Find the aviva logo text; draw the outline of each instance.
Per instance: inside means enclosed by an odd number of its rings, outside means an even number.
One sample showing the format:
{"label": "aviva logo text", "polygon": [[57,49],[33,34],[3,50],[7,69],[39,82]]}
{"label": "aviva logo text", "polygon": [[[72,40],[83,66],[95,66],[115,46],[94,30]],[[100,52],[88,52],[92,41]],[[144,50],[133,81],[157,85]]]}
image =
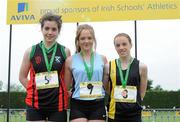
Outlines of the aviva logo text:
{"label": "aviva logo text", "polygon": [[11,21],[28,21],[35,20],[35,16],[29,12],[29,3],[25,2],[20,2],[22,3],[18,3],[17,6],[17,14],[11,16]]}
{"label": "aviva logo text", "polygon": [[27,3],[18,3],[18,13],[26,11],[30,10],[29,9],[29,4]]}

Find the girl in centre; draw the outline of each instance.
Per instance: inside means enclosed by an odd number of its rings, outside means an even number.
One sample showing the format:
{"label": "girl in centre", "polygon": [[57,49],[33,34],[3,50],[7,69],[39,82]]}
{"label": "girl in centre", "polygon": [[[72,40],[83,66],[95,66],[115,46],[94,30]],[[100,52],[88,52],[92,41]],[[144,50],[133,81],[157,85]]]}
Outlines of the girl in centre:
{"label": "girl in centre", "polygon": [[97,44],[95,36],[94,30],[90,25],[84,24],[78,26],[75,39],[76,53],[70,57],[68,57],[65,63],[65,82],[68,89],[72,87],[71,91],[69,93],[71,98],[70,101],[70,121],[73,122],[105,122],[106,118],[106,113],[104,100],[105,92],[102,81],[104,72],[104,67],[107,62],[106,57],[97,53],[96,50],[96,44]]}

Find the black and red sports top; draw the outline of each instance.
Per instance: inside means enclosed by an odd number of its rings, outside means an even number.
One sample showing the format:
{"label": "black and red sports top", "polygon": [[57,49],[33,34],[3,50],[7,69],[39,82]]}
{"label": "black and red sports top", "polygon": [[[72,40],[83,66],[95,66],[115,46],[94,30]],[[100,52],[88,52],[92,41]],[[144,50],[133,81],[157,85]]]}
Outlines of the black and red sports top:
{"label": "black and red sports top", "polygon": [[[31,62],[30,69],[30,79],[28,83],[27,90],[27,95],[25,101],[28,106],[31,106],[37,109],[50,110],[59,111],[66,110],[68,105],[68,100],[67,91],[64,80],[64,64],[66,57],[64,50],[65,47],[57,43],[57,48],[52,66],[51,71],[57,71],[59,86],[54,88],[41,89],[37,89],[36,84],[36,78],[35,78],[37,73],[48,72],[46,67],[45,60],[42,49],[42,42],[32,47],[30,62]],[[46,52],[48,59],[49,63],[53,52],[52,50],[51,50],[48,51],[50,52]]]}

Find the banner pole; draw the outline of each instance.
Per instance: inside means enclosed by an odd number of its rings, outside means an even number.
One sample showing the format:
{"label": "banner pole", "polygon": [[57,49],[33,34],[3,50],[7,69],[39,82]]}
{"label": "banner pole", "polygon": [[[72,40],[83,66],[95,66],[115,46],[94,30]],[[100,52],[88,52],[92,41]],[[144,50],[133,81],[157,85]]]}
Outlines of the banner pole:
{"label": "banner pole", "polygon": [[135,33],[135,58],[137,58],[137,23],[135,19],[134,23],[134,27],[135,31],[134,29]]}
{"label": "banner pole", "polygon": [[8,91],[7,89],[8,93],[8,100],[7,113],[7,122],[9,122],[9,116],[10,102],[10,78],[11,74],[10,76],[11,70],[11,43],[12,37],[11,39],[12,35],[12,24],[10,24],[10,31],[9,44],[9,59],[8,72]]}

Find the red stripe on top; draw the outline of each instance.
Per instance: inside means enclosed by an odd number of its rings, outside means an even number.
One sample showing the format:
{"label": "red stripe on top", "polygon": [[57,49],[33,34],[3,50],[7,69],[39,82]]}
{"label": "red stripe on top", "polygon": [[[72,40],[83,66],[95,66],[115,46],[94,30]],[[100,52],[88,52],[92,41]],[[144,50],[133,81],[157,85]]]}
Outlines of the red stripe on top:
{"label": "red stripe on top", "polygon": [[[60,81],[61,84],[59,90],[59,111],[60,111],[63,109],[63,105],[65,110],[66,110],[68,106],[68,97],[67,90],[64,79],[64,64],[60,73],[60,79],[61,83]],[[64,94],[64,96],[61,95]],[[62,101],[63,99],[63,103]],[[63,92],[65,93],[62,93]]]}
{"label": "red stripe on top", "polygon": [[61,111],[63,110],[63,102],[62,99],[63,101],[62,96],[62,91],[63,93],[62,88],[60,85],[59,90],[59,97],[58,110]]}
{"label": "red stripe on top", "polygon": [[[30,65],[30,80],[29,80],[27,85],[26,92],[27,93],[25,101],[27,105],[32,106],[33,106],[33,102],[32,104],[33,101],[32,100],[34,99],[34,106],[36,108],[38,108],[38,98],[37,91],[35,83],[35,71],[34,71],[32,63]],[[34,93],[34,98],[33,97],[33,84],[35,89],[34,90],[35,90]]]}
{"label": "red stripe on top", "polygon": [[[36,88],[36,81],[34,80],[34,87],[35,87],[34,91],[35,90],[34,93],[35,96],[34,96],[34,106],[35,108],[39,108],[38,103],[40,103],[38,102],[38,92]],[[34,78],[35,79],[35,78]]]}

